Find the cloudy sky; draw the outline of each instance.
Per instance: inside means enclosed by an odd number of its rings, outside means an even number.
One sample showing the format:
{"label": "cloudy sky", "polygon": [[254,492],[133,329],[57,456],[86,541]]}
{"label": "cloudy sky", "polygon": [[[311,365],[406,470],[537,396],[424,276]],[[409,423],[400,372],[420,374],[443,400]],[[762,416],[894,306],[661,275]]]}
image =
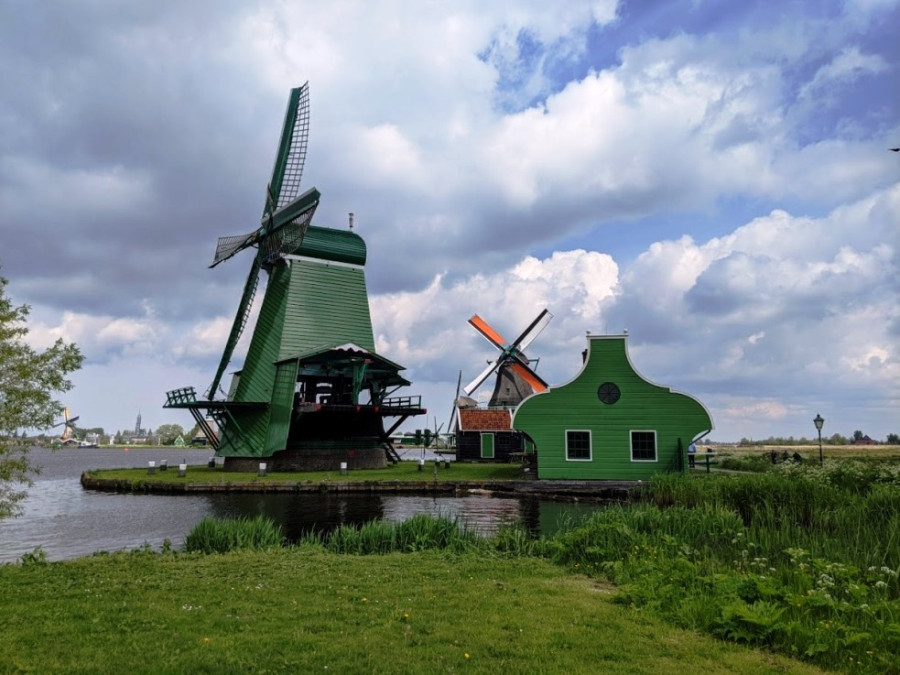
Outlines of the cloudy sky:
{"label": "cloudy sky", "polygon": [[145,426],[191,422],[188,414],[162,410],[166,390],[189,385],[205,390],[212,378],[250,262],[250,252],[208,270],[217,236],[252,231],[258,221],[290,87],[311,82],[311,128],[304,184],[323,193],[315,224],[344,228],[350,211],[369,248],[367,276],[378,350],[403,366],[438,424],[448,419],[459,373],[471,380],[493,351],[465,322],[475,311],[512,338],[545,306],[555,317],[528,351],[549,383],[562,384],[577,374],[586,333],[628,333],[631,360],[645,377],[700,398],[714,417],[713,440],[814,435],[813,416],[825,417],[825,435],[861,430],[877,439],[900,430],[900,324],[897,250],[900,234],[900,137],[900,3],[896,0],[799,1],[631,0],[492,2],[205,0],[145,2],[102,0],[0,0],[0,272],[14,301],[32,305],[30,341],[40,346],[59,336],[79,344],[87,359],[65,401],[86,426],[125,429],[141,411]]}

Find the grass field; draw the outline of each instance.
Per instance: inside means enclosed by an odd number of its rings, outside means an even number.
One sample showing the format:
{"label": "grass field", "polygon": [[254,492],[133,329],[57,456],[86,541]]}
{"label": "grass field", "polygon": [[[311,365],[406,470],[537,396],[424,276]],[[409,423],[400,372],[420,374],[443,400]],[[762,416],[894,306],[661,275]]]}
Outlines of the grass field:
{"label": "grass field", "polygon": [[130,553],[58,563],[0,566],[0,672],[260,673],[265,672],[415,673],[815,673],[815,667],[668,626],[641,612],[612,603],[612,587],[539,559],[436,552],[371,556],[335,555],[311,546],[292,549],[207,555]]}
{"label": "grass field", "polygon": [[[819,444],[743,446],[728,444],[706,444],[702,443],[697,447],[700,454],[708,447],[717,454],[724,455],[740,456],[769,454],[773,451],[779,454],[786,451],[790,456],[795,452],[799,453],[804,459],[818,461],[819,455]],[[875,459],[900,460],[900,445],[848,445],[838,446],[822,445],[824,459],[853,459],[870,460]]]}

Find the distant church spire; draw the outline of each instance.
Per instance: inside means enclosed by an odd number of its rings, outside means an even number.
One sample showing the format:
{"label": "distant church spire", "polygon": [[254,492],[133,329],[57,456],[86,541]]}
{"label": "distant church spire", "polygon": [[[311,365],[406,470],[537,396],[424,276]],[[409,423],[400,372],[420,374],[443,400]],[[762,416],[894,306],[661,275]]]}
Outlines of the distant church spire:
{"label": "distant church spire", "polygon": [[142,421],[142,417],[140,411],[138,412],[137,419],[134,433],[139,436],[142,432],[142,428],[141,425]]}

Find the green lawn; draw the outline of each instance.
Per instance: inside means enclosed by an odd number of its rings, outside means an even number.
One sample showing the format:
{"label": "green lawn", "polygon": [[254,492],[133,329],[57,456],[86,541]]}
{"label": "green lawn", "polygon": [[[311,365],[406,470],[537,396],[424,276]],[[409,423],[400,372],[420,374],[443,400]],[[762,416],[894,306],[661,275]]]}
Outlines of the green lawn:
{"label": "green lawn", "polygon": [[614,588],[534,557],[506,558],[481,552],[458,555],[436,552],[363,556],[333,554],[314,548],[302,547],[261,553],[243,552],[215,555],[133,553],[99,556],[61,563],[0,566],[0,672],[101,672],[160,673],[297,672],[386,673],[486,672],[497,673],[820,673],[808,665],[667,626],[639,611],[611,603]]}

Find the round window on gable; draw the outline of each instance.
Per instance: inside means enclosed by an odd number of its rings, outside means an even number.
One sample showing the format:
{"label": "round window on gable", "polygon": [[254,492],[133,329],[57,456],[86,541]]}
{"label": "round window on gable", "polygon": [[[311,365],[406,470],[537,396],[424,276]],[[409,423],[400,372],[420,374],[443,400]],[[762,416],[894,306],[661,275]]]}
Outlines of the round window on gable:
{"label": "round window on gable", "polygon": [[607,405],[611,405],[617,402],[621,396],[621,392],[618,386],[611,382],[605,382],[599,386],[597,394],[600,401]]}

